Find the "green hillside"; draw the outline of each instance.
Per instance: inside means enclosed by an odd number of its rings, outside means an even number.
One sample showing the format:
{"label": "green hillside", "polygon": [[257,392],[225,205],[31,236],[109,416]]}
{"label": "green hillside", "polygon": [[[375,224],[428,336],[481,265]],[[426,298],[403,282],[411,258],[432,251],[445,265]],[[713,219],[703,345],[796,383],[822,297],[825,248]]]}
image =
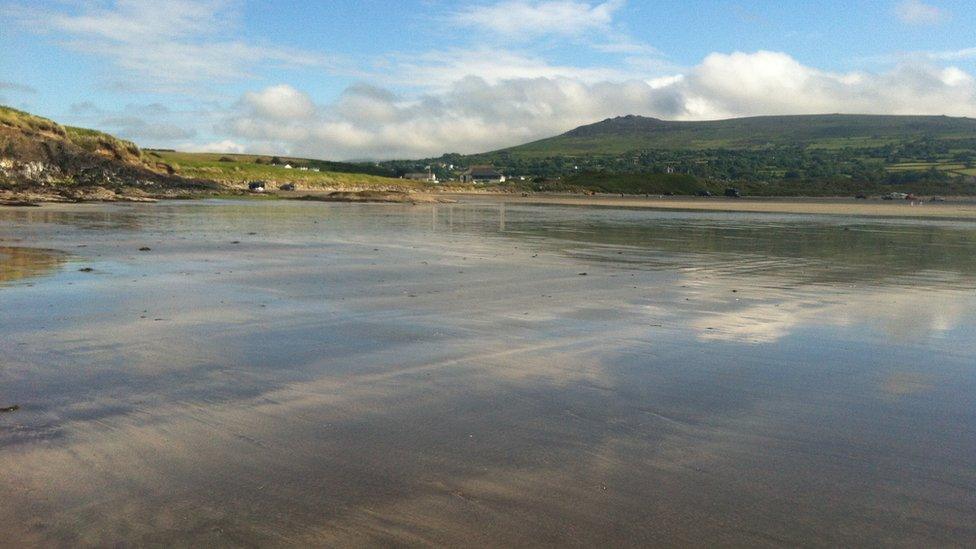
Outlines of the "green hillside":
{"label": "green hillside", "polygon": [[164,164],[181,176],[210,181],[233,186],[242,186],[251,181],[260,180],[280,183],[291,183],[303,188],[365,187],[374,188],[419,188],[425,186],[422,182],[394,179],[392,171],[369,164],[357,164],[288,157],[241,154],[201,153],[181,152],[166,150],[146,149],[143,154]]}
{"label": "green hillside", "polygon": [[170,150],[146,149],[147,153],[156,158],[189,168],[200,168],[205,167],[214,168],[222,172],[233,172],[237,168],[248,166],[282,167],[286,164],[299,171],[303,168],[325,172],[361,174],[392,177],[396,174],[391,170],[372,163],[363,163],[341,162],[295,157],[246,154],[221,153],[178,152]]}
{"label": "green hillside", "polygon": [[[785,195],[828,195],[899,190],[937,194],[976,194],[976,119],[939,116],[828,115],[770,116],[699,122],[668,121],[638,116],[623,116],[583,126],[558,136],[491,152],[469,155],[450,154],[434,159],[389,163],[389,167],[404,171],[431,164],[443,180],[474,164],[490,164],[515,179],[514,185],[538,190],[579,189],[588,190],[631,189],[635,192],[657,192],[664,180],[647,177],[656,173],[693,177],[699,189],[715,190],[735,186],[754,194]],[[689,184],[667,184],[667,191],[685,195]],[[453,173],[446,173],[444,166],[454,166]]]}
{"label": "green hillside", "polygon": [[279,184],[290,183],[299,188],[341,188],[399,189],[424,187],[424,183],[392,178],[394,171],[369,163],[345,163],[301,158],[235,154],[191,153],[162,150],[140,149],[136,144],[97,130],[65,126],[43,117],[0,105],[0,188],[27,188],[60,189],[79,186],[170,188],[239,189],[257,179]]}
{"label": "green hillside", "polygon": [[768,116],[712,121],[668,121],[632,115],[610,119],[577,128],[558,136],[498,151],[520,156],[587,155],[619,154],[642,149],[757,149],[788,146],[811,147],[830,149],[876,147],[913,140],[928,139],[955,141],[976,140],[976,119],[938,116],[831,115]]}

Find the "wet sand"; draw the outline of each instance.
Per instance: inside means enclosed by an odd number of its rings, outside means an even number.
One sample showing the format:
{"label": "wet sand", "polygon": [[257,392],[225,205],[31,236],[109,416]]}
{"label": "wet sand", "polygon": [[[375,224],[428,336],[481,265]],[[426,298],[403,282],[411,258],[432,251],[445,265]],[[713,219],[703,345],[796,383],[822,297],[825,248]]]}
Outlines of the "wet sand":
{"label": "wet sand", "polygon": [[0,281],[0,407],[16,403],[21,409],[0,416],[0,545],[536,545],[635,546],[662,545],[972,545],[976,536],[976,247],[976,224],[962,221],[544,206],[468,199],[467,203],[443,205],[354,204],[272,201],[54,205],[36,209],[0,210],[0,246],[19,249],[17,274]]}
{"label": "wet sand", "polygon": [[751,198],[731,199],[722,197],[702,198],[676,197],[649,197],[600,195],[596,196],[533,194],[525,197],[515,194],[488,193],[450,194],[460,199],[524,204],[590,206],[640,208],[667,210],[805,214],[882,217],[907,217],[976,220],[976,201],[968,197],[945,202],[911,201],[899,200],[887,201],[879,199],[859,200],[843,198]]}

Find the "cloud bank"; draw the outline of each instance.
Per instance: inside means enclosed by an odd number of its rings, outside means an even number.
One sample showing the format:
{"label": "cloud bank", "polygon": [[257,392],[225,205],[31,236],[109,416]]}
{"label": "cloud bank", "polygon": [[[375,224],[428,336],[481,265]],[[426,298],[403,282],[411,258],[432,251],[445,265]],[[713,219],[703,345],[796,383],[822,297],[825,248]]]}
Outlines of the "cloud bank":
{"label": "cloud bank", "polygon": [[949,19],[949,13],[942,8],[924,3],[919,0],[905,0],[896,5],[894,10],[897,17],[905,23],[919,25],[932,25],[941,23]]}
{"label": "cloud bank", "polygon": [[444,89],[415,96],[401,96],[388,89],[362,84],[351,86],[334,103],[314,106],[307,95],[287,86],[276,86],[246,95],[235,110],[228,114],[224,128],[236,142],[242,140],[265,149],[332,158],[377,158],[434,156],[446,152],[480,152],[554,135],[581,125],[617,115],[633,114],[683,120],[713,119],[766,114],[854,113],[976,116],[976,82],[971,75],[954,66],[944,68],[923,62],[906,62],[882,73],[860,72],[835,73],[806,66],[784,52],[714,53],[682,74],[650,79],[602,80],[561,75],[487,79],[469,74]]}
{"label": "cloud bank", "polygon": [[623,0],[612,0],[594,5],[584,2],[566,0],[546,1],[535,3],[517,0],[508,0],[496,4],[471,7],[455,14],[454,19],[459,25],[498,34],[507,38],[526,39],[546,35],[572,36],[592,31],[607,31],[613,23],[613,14],[623,6]]}
{"label": "cloud bank", "polygon": [[[503,0],[440,10],[440,20],[459,35],[426,52],[391,52],[357,62],[355,70],[338,69],[330,52],[306,52],[254,38],[239,39],[244,5],[234,0],[104,0],[11,8],[10,14],[36,32],[47,33],[66,49],[104,59],[108,81],[100,85],[119,94],[152,89],[150,100],[172,105],[174,109],[99,106],[84,97],[68,109],[73,121],[103,128],[147,145],[195,149],[284,153],[334,159],[375,159],[436,156],[446,152],[472,153],[505,147],[553,135],[609,117],[632,114],[682,120],[696,120],[772,114],[851,113],[976,115],[976,86],[972,74],[951,63],[965,63],[976,56],[976,48],[906,54],[882,60],[875,71],[834,72],[807,65],[780,51],[718,52],[708,54],[691,66],[677,66],[665,54],[633,37],[618,19],[627,6],[624,0]],[[918,0],[892,1],[887,17],[915,25],[934,25],[950,19],[949,12]],[[346,78],[337,97],[319,97],[310,78]],[[0,91],[27,93],[28,88],[0,81]],[[575,52],[587,52],[589,65],[573,58]],[[318,71],[288,71],[315,66]],[[361,82],[347,85],[353,76]]]}
{"label": "cloud bank", "polygon": [[[230,31],[239,28],[237,4],[226,0],[168,0],[164,2],[149,0],[117,0],[109,3],[93,2],[69,4],[62,10],[22,7],[9,7],[12,18],[37,31],[63,36],[62,43],[72,50],[106,59],[125,76],[137,76],[142,88],[169,91],[187,91],[195,89],[190,85],[201,82],[225,82],[254,76],[255,68],[263,66],[311,66],[325,63],[324,56],[283,47],[253,44],[230,36]],[[116,84],[128,90],[132,86],[120,78]]]}

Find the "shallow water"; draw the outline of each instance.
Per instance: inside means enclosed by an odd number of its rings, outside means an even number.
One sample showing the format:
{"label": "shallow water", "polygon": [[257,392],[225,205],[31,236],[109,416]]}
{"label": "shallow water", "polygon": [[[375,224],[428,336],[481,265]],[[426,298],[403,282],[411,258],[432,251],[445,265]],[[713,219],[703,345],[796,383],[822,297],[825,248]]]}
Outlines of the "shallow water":
{"label": "shallow water", "polygon": [[389,543],[465,545],[854,545],[973,545],[976,535],[976,223],[481,204],[423,206],[211,201],[131,205],[75,205],[0,212],[0,406],[21,406],[0,416],[0,544],[336,545]]}

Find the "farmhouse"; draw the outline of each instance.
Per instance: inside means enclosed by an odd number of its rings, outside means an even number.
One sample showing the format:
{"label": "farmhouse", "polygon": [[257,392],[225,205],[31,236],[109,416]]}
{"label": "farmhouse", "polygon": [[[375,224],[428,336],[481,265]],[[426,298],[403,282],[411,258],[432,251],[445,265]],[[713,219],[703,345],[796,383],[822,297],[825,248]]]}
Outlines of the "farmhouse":
{"label": "farmhouse", "polygon": [[433,182],[437,182],[436,175],[430,172],[417,172],[413,173],[405,173],[402,178],[415,181]]}
{"label": "farmhouse", "polygon": [[505,176],[490,165],[477,165],[471,167],[460,175],[461,182],[468,183],[500,183],[506,180]]}

